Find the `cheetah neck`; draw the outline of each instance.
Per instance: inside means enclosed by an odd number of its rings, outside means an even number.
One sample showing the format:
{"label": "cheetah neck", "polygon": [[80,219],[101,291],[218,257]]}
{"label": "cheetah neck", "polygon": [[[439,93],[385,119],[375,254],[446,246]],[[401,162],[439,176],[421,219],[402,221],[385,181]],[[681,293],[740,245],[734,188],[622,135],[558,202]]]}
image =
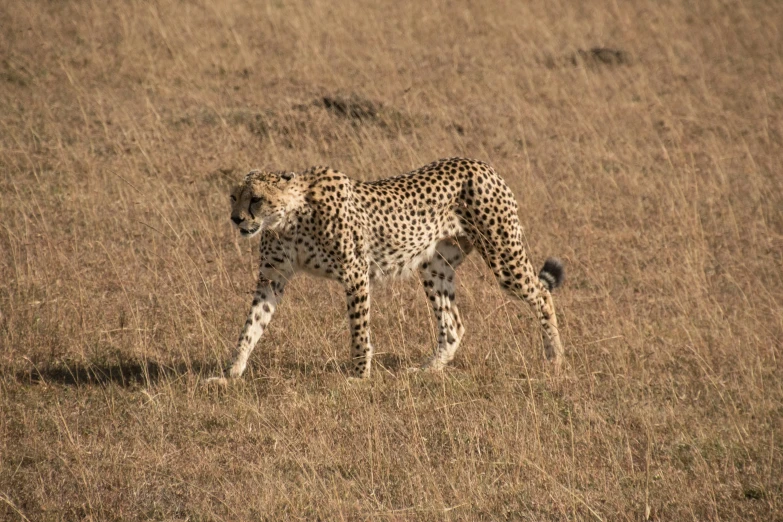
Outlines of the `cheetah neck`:
{"label": "cheetah neck", "polygon": [[295,221],[297,215],[301,213],[306,208],[306,202],[305,198],[309,185],[308,180],[296,177],[287,183],[281,199],[283,204],[283,218],[280,223],[284,228]]}

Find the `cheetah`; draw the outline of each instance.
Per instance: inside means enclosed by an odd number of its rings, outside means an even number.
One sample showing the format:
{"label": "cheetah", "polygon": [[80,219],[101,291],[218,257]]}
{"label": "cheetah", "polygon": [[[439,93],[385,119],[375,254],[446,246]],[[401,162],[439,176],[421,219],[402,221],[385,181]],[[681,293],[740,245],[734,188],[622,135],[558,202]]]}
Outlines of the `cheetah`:
{"label": "cheetah", "polygon": [[260,268],[253,301],[227,374],[236,379],[244,373],[248,359],[279,305],[287,283],[298,270],[341,282],[345,289],[351,338],[351,360],[354,377],[364,378],[370,374],[373,347],[370,340],[370,282],[384,278],[405,276],[418,271],[438,324],[437,347],[421,368],[439,371],[452,360],[466,330],[455,301],[455,271],[475,247],[503,289],[532,306],[543,329],[545,355],[559,371],[563,353],[551,291],[562,283],[564,271],[561,261],[549,257],[537,277],[524,249],[515,196],[500,176],[486,162],[460,158],[437,160],[409,173],[369,182],[358,181],[328,167],[317,166],[300,173],[251,170],[231,193],[231,219],[243,237],[260,236]]}

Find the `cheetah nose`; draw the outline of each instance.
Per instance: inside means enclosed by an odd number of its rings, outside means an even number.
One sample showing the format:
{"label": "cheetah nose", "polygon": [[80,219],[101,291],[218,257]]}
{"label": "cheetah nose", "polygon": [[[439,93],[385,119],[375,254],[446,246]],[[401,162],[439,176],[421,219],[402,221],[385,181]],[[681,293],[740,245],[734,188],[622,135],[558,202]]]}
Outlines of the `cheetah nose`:
{"label": "cheetah nose", "polygon": [[236,225],[239,225],[242,221],[242,219],[240,217],[236,216],[232,216],[231,219]]}

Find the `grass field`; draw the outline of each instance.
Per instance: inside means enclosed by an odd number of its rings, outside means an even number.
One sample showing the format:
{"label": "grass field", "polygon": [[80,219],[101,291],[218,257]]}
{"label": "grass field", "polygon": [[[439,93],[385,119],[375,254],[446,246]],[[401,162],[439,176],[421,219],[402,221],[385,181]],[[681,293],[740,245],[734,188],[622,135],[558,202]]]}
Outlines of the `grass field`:
{"label": "grass field", "polygon": [[[330,2],[88,1],[0,0],[0,520],[528,520],[783,521],[783,35],[783,6],[771,1],[473,1]],[[563,375],[557,378],[543,359],[540,331],[528,306],[508,299],[475,253],[460,270],[458,299],[468,331],[453,366],[440,374],[409,373],[435,346],[434,320],[416,279],[374,286],[373,339],[378,352],[372,378],[360,383],[347,381],[348,336],[342,287],[305,276],[293,280],[243,379],[222,390],[203,385],[231,355],[251,299],[257,265],[256,241],[243,240],[230,225],[228,188],[252,167],[299,169],[325,163],[361,180],[407,172],[434,159],[457,155],[486,160],[506,179],[519,200],[526,240],[535,265],[554,254],[566,262],[566,284],[554,294],[566,353]]]}

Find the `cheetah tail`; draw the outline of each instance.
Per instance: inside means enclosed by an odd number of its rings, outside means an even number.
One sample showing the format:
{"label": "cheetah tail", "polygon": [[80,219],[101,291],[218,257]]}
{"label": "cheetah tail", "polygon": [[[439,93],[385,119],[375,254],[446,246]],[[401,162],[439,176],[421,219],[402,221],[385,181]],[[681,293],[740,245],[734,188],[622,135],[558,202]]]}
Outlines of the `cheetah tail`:
{"label": "cheetah tail", "polygon": [[559,259],[551,257],[546,260],[543,267],[539,273],[539,278],[550,292],[562,284],[565,275],[563,263]]}

